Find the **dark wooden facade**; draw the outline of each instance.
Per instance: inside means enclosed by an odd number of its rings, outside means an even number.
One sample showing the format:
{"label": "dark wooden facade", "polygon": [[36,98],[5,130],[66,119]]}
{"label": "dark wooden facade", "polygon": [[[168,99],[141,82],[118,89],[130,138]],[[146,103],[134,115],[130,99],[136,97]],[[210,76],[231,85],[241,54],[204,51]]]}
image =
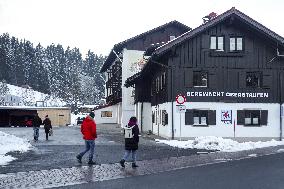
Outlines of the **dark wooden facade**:
{"label": "dark wooden facade", "polygon": [[[284,57],[280,57],[284,52],[284,39],[250,18],[236,10],[232,9],[227,12],[225,16],[216,19],[215,24],[208,23],[188,33],[189,37],[179,40],[173,45],[169,44],[170,47],[163,52],[158,50],[158,53],[154,53],[141,75],[140,80],[150,80],[153,92],[152,96],[136,95],[136,102],[141,101],[149,101],[150,98],[153,106],[165,102],[175,101],[175,96],[189,92],[210,92],[215,91],[219,92],[242,93],[264,93],[269,95],[266,98],[248,97],[207,96],[207,97],[195,95],[197,96],[186,97],[189,102],[225,102],[248,103],[276,103],[283,102],[284,98]],[[207,74],[207,87],[193,87],[193,73],[199,71],[203,72]],[[210,49],[210,36],[224,36],[224,51],[218,51]],[[260,87],[250,87],[246,86],[246,77],[249,72],[260,72]],[[230,52],[229,47],[230,37],[242,37],[243,41],[243,50],[236,52]],[[161,74],[166,73],[166,87],[162,90],[155,90],[157,78],[161,78]],[[147,84],[137,80],[135,84],[137,85],[137,92],[146,90],[145,88],[149,87]],[[277,56],[277,49],[279,53]]]}
{"label": "dark wooden facade", "polygon": [[190,30],[190,28],[176,21],[173,21],[149,31],[115,45],[112,50],[101,69],[101,73],[107,71],[108,77],[106,84],[106,89],[107,93],[106,102],[108,104],[115,104],[121,101],[122,95],[121,91],[122,83],[121,84],[122,76],[122,70],[121,66],[122,56],[120,56],[120,61],[115,55],[122,55],[124,48],[131,50],[139,50],[144,51],[148,48],[153,44],[160,44],[168,42],[170,40],[170,36],[174,36],[176,37]]}
{"label": "dark wooden facade", "polygon": [[106,83],[106,102],[109,104],[115,104],[119,102],[121,102],[122,90],[121,91],[122,80],[121,76],[122,72],[121,62],[118,60],[116,60],[112,67],[107,71],[107,77],[108,79]]}

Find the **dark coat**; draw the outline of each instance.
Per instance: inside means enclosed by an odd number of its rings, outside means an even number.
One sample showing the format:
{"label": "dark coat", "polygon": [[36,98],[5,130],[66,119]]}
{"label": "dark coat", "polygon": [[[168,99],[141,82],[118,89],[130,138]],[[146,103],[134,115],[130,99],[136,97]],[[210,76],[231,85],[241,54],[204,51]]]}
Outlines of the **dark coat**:
{"label": "dark coat", "polygon": [[[134,134],[133,138],[125,138],[125,150],[136,150],[138,149],[139,137],[139,128],[137,124],[136,123],[132,129],[132,133]],[[128,127],[132,127],[133,125],[132,126],[128,125]]]}
{"label": "dark coat", "polygon": [[52,129],[51,121],[48,117],[46,118],[45,119],[43,122],[44,128],[46,131],[50,131],[48,130]]}
{"label": "dark coat", "polygon": [[40,127],[41,124],[42,126],[42,121],[40,117],[36,115],[33,120],[32,123],[34,128],[35,127]]}

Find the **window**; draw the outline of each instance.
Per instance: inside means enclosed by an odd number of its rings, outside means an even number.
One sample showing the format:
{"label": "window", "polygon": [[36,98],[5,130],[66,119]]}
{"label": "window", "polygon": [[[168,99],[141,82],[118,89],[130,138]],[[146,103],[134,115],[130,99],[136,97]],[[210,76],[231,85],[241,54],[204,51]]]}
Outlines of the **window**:
{"label": "window", "polygon": [[208,111],[206,110],[194,110],[193,113],[193,125],[208,125],[207,123]]}
{"label": "window", "polygon": [[224,51],[224,37],[222,36],[216,37],[218,36],[211,36],[210,39],[210,49],[221,51]]}
{"label": "window", "polygon": [[243,38],[241,37],[230,37],[230,51],[242,51],[243,49]]}
{"label": "window", "polygon": [[247,72],[246,75],[246,87],[253,88],[260,88],[261,86],[261,75],[263,75],[259,72]]}
{"label": "window", "polygon": [[251,126],[263,126],[267,125],[268,121],[268,110],[237,110],[237,123],[238,125]]}
{"label": "window", "polygon": [[245,125],[260,125],[260,110],[245,110]]}
{"label": "window", "polygon": [[202,126],[216,125],[216,110],[205,110],[191,109],[187,109],[185,113],[185,125]]}
{"label": "window", "polygon": [[199,72],[193,72],[193,86],[196,87],[207,87],[207,74],[206,72],[202,72],[198,71]]}
{"label": "window", "polygon": [[159,77],[157,77],[156,80],[156,93],[158,93],[159,89],[159,83],[160,85],[159,81]]}
{"label": "window", "polygon": [[167,86],[166,85],[166,73],[164,72],[162,76],[163,76],[163,87]]}
{"label": "window", "polygon": [[163,75],[161,75],[160,78],[160,89],[162,90],[164,86],[163,85]]}
{"label": "window", "polygon": [[102,111],[101,113],[101,117],[112,117],[112,111]]}

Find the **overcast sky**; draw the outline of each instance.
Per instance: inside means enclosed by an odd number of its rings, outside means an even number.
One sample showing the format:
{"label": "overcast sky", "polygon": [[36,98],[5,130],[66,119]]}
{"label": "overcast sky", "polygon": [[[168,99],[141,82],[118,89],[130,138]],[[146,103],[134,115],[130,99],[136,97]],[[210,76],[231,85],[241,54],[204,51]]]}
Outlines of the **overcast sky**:
{"label": "overcast sky", "polygon": [[246,14],[282,36],[284,36],[284,0],[179,0],[172,1],[168,0],[142,0],[138,1],[132,0],[0,0],[0,34],[7,32],[11,35],[21,39],[25,38],[30,41],[35,45],[40,42],[44,47],[52,43],[61,44],[66,48],[67,46],[74,47],[78,47],[84,56],[89,49],[97,54],[108,55],[113,45],[117,43],[171,21],[176,20],[192,28],[194,28],[202,24],[202,17],[211,12],[222,13],[234,6],[235,7]]}

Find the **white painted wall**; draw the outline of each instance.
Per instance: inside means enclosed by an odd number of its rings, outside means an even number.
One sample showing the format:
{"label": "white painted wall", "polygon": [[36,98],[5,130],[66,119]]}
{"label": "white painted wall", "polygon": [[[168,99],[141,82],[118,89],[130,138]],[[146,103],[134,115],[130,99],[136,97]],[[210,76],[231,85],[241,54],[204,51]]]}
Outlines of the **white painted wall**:
{"label": "white painted wall", "polygon": [[[95,122],[98,124],[110,123],[117,124],[119,123],[118,120],[119,105],[114,105],[112,106],[107,107],[97,110],[95,110]],[[104,111],[112,111],[112,117],[101,117],[101,112]]]}
{"label": "white painted wall", "polygon": [[[171,137],[171,119],[172,121],[171,112],[171,103],[164,103],[156,106],[152,106],[152,113],[156,112],[155,113],[155,123],[153,123],[153,133],[159,136],[167,138]],[[166,110],[168,114],[168,124],[164,126],[162,125],[161,114],[162,110]],[[158,117],[156,120],[156,115],[158,115]]]}
{"label": "white painted wall", "polygon": [[[174,103],[174,135],[175,139],[192,137],[205,136],[233,137],[234,137],[234,128],[233,123],[228,125],[221,122],[221,110],[232,110],[232,116],[236,124],[235,137],[272,137],[279,138],[280,134],[280,118],[279,113],[280,105],[276,103],[229,103],[207,102],[185,102],[187,109],[197,109],[212,110],[216,110],[216,125],[211,125],[208,127],[198,127],[189,125],[185,125],[185,114],[183,113],[181,114],[176,112],[176,103]],[[250,127],[241,125],[237,125],[237,110],[241,110],[244,109],[253,109],[268,110],[268,121],[267,126],[255,127]],[[159,122],[154,124],[153,133],[166,138],[171,138],[171,125],[172,121],[171,110],[171,102],[152,107],[152,111],[155,111],[163,109],[167,111],[169,115],[168,124],[169,125],[163,126]]]}
{"label": "white painted wall", "polygon": [[142,125],[143,132],[149,132],[147,131],[152,130],[152,118],[151,103],[145,102],[143,104],[143,127]]}
{"label": "white painted wall", "polygon": [[150,129],[152,132],[152,110],[151,103],[145,102],[143,102],[143,114],[141,114],[142,108],[142,103],[140,102],[136,104],[135,105],[135,116],[136,116],[138,120],[138,124],[140,129],[140,131],[144,132],[148,132]]}
{"label": "white painted wall", "polygon": [[144,51],[130,50],[124,49],[123,52],[122,72],[122,116],[121,125],[126,125],[131,117],[136,115],[135,114],[134,97],[133,95],[132,97],[132,91],[135,90],[131,87],[127,88],[124,86],[126,79],[133,75],[138,71],[135,64],[143,58]]}

